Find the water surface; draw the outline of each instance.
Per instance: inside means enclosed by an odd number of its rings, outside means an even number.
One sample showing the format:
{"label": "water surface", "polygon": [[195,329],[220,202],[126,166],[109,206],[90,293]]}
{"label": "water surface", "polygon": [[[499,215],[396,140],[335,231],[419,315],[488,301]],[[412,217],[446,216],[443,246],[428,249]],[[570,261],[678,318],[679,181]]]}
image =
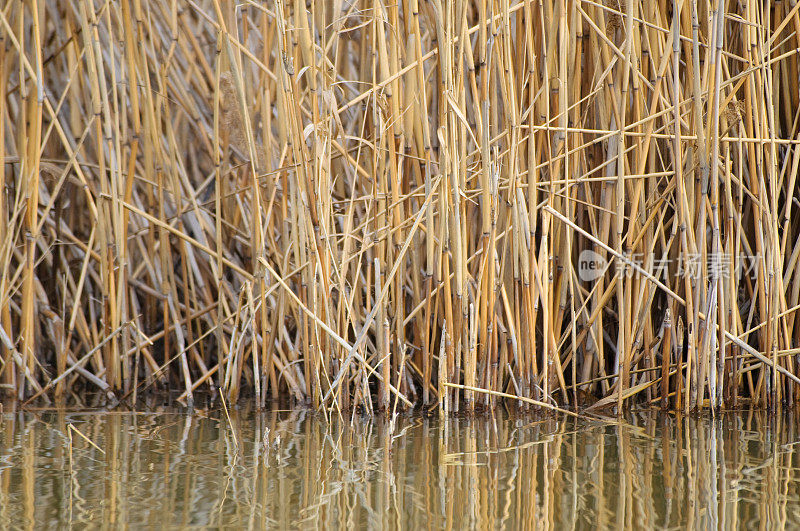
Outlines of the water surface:
{"label": "water surface", "polygon": [[652,411],[630,413],[621,420],[580,419],[499,412],[493,417],[438,419],[411,414],[397,417],[395,424],[362,418],[330,419],[303,410],[259,412],[230,411],[230,420],[222,411],[194,412],[155,409],[147,412],[104,412],[32,411],[0,414],[0,528],[108,527],[203,528],[211,527],[278,528],[525,528],[556,529],[767,528],[800,526],[800,466],[797,415],[744,412],[685,418]]}

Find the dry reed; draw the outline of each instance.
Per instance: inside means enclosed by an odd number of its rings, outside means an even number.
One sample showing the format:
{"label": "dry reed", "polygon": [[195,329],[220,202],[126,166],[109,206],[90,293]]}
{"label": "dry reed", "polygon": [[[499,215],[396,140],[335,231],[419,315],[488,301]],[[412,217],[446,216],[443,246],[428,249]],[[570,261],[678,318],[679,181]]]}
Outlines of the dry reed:
{"label": "dry reed", "polygon": [[221,388],[229,400],[288,396],[324,408],[374,410],[436,402],[446,411],[486,407],[509,395],[547,404],[617,406],[637,399],[678,409],[795,403],[800,382],[800,220],[798,216],[800,3],[711,0],[552,0],[256,2],[136,0],[67,2],[7,0],[0,13],[0,391],[24,399],[52,400],[91,390],[134,400],[147,389],[177,389],[188,402],[197,390]]}

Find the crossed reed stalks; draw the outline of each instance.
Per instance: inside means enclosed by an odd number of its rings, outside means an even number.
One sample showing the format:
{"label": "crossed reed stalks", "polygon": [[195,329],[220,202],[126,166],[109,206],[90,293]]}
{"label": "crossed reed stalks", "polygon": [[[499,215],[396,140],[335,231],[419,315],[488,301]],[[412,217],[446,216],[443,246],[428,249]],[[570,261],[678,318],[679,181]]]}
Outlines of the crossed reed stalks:
{"label": "crossed reed stalks", "polygon": [[798,211],[800,3],[726,0],[516,0],[287,1],[9,0],[0,5],[0,330],[0,386],[9,396],[49,401],[96,390],[135,401],[139,393],[155,388],[175,390],[188,402],[199,388],[221,389],[232,403],[244,393],[263,405],[269,396],[307,400],[317,407],[386,409],[436,403],[445,411],[489,406],[505,395],[551,404],[622,407],[635,399],[680,409],[795,402],[800,362],[800,228]]}

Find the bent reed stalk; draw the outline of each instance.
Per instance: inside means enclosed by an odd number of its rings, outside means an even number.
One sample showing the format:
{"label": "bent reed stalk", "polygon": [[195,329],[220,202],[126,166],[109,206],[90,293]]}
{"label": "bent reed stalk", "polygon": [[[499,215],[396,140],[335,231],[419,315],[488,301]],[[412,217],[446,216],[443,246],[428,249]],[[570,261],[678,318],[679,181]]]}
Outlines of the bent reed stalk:
{"label": "bent reed stalk", "polygon": [[714,0],[550,0],[258,2],[137,0],[99,1],[6,0],[0,11],[0,393],[17,399],[58,400],[93,391],[134,401],[150,389],[175,390],[188,402],[199,389],[221,390],[229,401],[288,397],[320,408],[382,410],[430,403],[448,411],[491,407],[500,399],[556,407],[618,407],[639,401],[679,409],[794,404],[800,397],[800,197],[797,178],[800,161],[800,3]]}

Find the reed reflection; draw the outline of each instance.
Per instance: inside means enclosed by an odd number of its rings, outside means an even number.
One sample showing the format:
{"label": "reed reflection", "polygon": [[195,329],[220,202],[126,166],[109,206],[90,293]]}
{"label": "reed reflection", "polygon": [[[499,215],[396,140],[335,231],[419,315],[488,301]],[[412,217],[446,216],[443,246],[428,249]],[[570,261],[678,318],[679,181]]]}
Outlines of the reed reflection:
{"label": "reed reflection", "polygon": [[216,411],[188,415],[163,409],[143,413],[109,412],[86,413],[50,412],[5,412],[0,423],[0,528],[30,528],[60,525],[248,527],[515,528],[719,528],[800,525],[800,463],[796,416],[747,412],[698,417],[679,417],[656,412],[631,413],[621,421],[588,420],[523,414],[468,418],[398,416],[393,423],[359,418],[329,419],[302,410],[259,413],[230,411],[230,417]]}

